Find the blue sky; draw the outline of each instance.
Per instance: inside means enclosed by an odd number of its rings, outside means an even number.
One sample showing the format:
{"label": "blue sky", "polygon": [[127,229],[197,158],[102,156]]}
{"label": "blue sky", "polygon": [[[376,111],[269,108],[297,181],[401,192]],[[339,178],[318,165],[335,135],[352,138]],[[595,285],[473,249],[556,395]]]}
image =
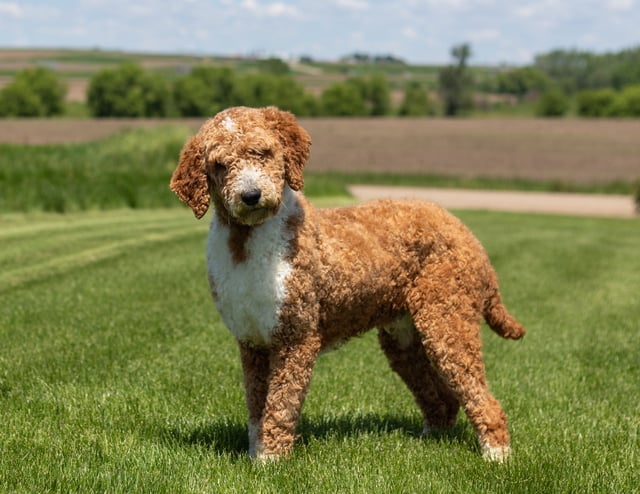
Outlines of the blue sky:
{"label": "blue sky", "polygon": [[386,0],[93,0],[0,0],[0,47],[59,47],[116,49],[130,51],[231,55],[255,53],[285,57],[307,55],[317,59],[330,60],[357,51],[378,54],[393,54],[413,63],[441,63],[450,61],[450,47],[461,42],[470,42],[473,53],[471,64],[490,63],[526,64],[532,62],[535,55],[557,48],[574,48],[596,52],[615,51],[640,45],[640,0]]}

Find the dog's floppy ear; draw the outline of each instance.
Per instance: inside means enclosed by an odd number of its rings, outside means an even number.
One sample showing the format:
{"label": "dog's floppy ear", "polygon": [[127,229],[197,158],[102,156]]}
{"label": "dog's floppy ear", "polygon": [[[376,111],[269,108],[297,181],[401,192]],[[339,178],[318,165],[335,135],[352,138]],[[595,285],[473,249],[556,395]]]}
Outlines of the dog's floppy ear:
{"label": "dog's floppy ear", "polygon": [[310,154],[311,139],[309,135],[303,128],[299,126],[293,114],[285,111],[282,111],[275,107],[268,107],[263,109],[265,117],[276,131],[284,147],[285,171],[285,178],[290,187],[294,190],[302,190],[304,183],[302,172]]}
{"label": "dog's floppy ear", "polygon": [[178,166],[174,172],[170,184],[170,189],[178,195],[180,199],[188,205],[193,211],[196,218],[200,219],[205,215],[209,207],[210,201],[209,185],[205,165],[204,155],[200,147],[198,138],[195,136],[189,139],[182,149]]}

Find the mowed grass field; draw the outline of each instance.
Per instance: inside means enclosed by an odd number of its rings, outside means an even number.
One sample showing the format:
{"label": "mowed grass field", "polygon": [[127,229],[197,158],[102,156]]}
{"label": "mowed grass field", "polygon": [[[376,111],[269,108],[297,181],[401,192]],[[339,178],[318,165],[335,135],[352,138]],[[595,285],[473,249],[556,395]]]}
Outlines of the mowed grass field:
{"label": "mowed grass field", "polygon": [[505,302],[529,331],[521,342],[506,341],[483,329],[484,350],[490,387],[508,412],[514,457],[504,465],[488,464],[479,456],[471,427],[462,413],[452,434],[440,438],[420,439],[421,419],[409,393],[389,369],[372,333],[320,358],[304,411],[293,458],[268,465],[252,464],[247,457],[246,420],[238,353],[234,340],[220,322],[208,293],[203,253],[208,220],[197,222],[186,208],[54,214],[3,214],[0,224],[0,492],[319,492],[527,492],[638,493],[640,442],[640,341],[639,337],[640,233],[637,220],[609,220],[478,212],[458,213],[485,245],[499,274]]}

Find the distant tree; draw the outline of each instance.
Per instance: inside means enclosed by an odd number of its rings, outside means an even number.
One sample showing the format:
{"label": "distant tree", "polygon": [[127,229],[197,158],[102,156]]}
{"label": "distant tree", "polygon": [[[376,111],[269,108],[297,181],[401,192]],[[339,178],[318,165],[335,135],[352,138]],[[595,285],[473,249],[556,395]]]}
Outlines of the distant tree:
{"label": "distant tree", "polygon": [[275,57],[273,57],[260,61],[259,66],[260,71],[268,74],[281,75],[286,75],[290,73],[290,69],[288,64],[280,59]]}
{"label": "distant tree", "polygon": [[169,92],[163,78],[144,71],[138,64],[126,63],[114,68],[102,69],[91,79],[88,92],[88,105],[93,116],[100,117],[161,117],[167,114],[169,99]]}
{"label": "distant tree", "polygon": [[500,73],[497,77],[497,92],[504,94],[512,94],[520,98],[533,91],[544,92],[550,87],[550,80],[548,76],[538,69],[531,67],[523,67]]}
{"label": "distant tree", "polygon": [[406,116],[415,117],[433,115],[435,114],[435,109],[425,88],[417,81],[413,80],[408,82],[405,86],[403,100],[398,112],[400,116]]}
{"label": "distant tree", "polygon": [[625,109],[623,116],[636,117],[640,117],[640,85],[632,85],[624,88],[621,95],[622,103]]}
{"label": "distant tree", "polygon": [[0,93],[0,117],[36,117],[44,115],[44,108],[40,99],[36,93],[23,82],[14,82],[3,89]]}
{"label": "distant tree", "polygon": [[318,114],[318,105],[315,97],[304,90],[304,86],[290,76],[282,76],[267,74],[251,74],[238,79],[234,89],[234,98],[238,104],[256,107],[274,105],[300,116],[312,116]]}
{"label": "distant tree", "polygon": [[640,46],[615,53],[596,54],[577,50],[555,50],[535,57],[535,67],[548,75],[557,84],[567,90],[593,89],[611,87],[617,89],[621,89],[626,86],[640,83]]}
{"label": "distant tree", "polygon": [[360,94],[365,106],[365,114],[369,116],[383,116],[391,113],[391,96],[389,86],[385,78],[381,74],[376,74],[368,78],[362,77],[356,77],[348,79],[345,83],[354,87]]}
{"label": "distant tree", "polygon": [[197,66],[189,74],[175,82],[173,93],[175,105],[181,116],[211,116],[227,107],[238,104],[236,87],[237,79],[232,69],[207,66]]}
{"label": "distant tree", "polygon": [[367,100],[369,107],[369,114],[372,116],[383,116],[391,113],[391,96],[389,86],[386,80],[382,75],[376,74],[371,77],[368,83]]}
{"label": "distant tree", "polygon": [[569,100],[565,93],[559,89],[551,89],[543,94],[538,102],[537,113],[539,116],[548,117],[560,117],[565,115],[569,108]]}
{"label": "distant tree", "polygon": [[64,110],[64,101],[67,90],[66,84],[61,81],[53,70],[42,67],[26,69],[18,73],[10,84],[5,87],[0,94],[0,115],[9,116],[23,116],[27,117],[40,116],[53,116],[62,114]]}
{"label": "distant tree", "polygon": [[340,82],[332,85],[325,89],[321,96],[321,110],[322,114],[330,116],[366,116],[368,113],[365,100],[361,92],[355,84],[351,83]]}
{"label": "distant tree", "polygon": [[577,98],[577,111],[578,115],[586,117],[600,117],[613,116],[615,112],[615,107],[618,96],[614,90],[609,88],[599,89],[585,90],[578,93]]}
{"label": "distant tree", "polygon": [[467,66],[467,62],[471,55],[471,49],[469,44],[463,44],[453,47],[451,53],[456,63],[442,69],[439,74],[439,87],[443,103],[445,116],[455,116],[470,111],[473,107],[473,78]]}

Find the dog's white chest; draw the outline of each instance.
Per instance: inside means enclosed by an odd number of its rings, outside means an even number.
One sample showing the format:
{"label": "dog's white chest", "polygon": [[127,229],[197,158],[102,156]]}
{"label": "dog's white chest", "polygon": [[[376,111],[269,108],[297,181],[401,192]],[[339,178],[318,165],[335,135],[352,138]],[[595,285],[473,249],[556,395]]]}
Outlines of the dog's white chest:
{"label": "dog's white chest", "polygon": [[246,259],[238,263],[233,261],[229,247],[229,228],[214,219],[210,231],[207,249],[207,261],[209,276],[215,286],[215,304],[226,326],[238,340],[251,342],[260,345],[268,345],[279,320],[280,309],[287,297],[287,281],[293,270],[288,258],[290,237],[284,219],[277,215],[263,225],[254,228],[246,244]]}

